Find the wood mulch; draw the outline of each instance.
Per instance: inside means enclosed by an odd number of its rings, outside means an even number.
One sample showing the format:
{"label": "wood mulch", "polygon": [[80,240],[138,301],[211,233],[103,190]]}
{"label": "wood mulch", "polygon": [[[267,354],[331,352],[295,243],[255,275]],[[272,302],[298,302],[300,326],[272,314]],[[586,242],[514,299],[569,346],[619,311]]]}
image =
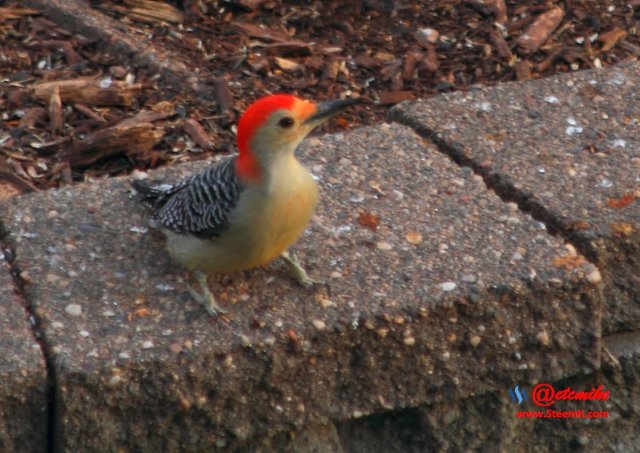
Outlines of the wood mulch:
{"label": "wood mulch", "polygon": [[144,37],[153,48],[168,50],[179,63],[210,89],[210,96],[200,96],[187,90],[161,90],[159,76],[133,66],[120,56],[109,53],[100,44],[50,21],[39,10],[22,7],[18,1],[0,2],[0,198],[158,166],[180,160],[200,159],[214,153],[234,150],[234,122],[250,102],[268,93],[291,92],[316,100],[352,96],[370,100],[326,124],[323,131],[334,131],[383,121],[389,106],[407,99],[423,98],[442,92],[467,89],[472,85],[545,77],[556,73],[608,66],[640,57],[640,42],[637,26],[640,15],[640,0],[620,1],[567,0],[563,1],[441,0],[427,2],[390,0],[285,2],[280,0],[178,1],[138,0],[90,1],[93,10],[117,20],[118,27],[133,35]]}

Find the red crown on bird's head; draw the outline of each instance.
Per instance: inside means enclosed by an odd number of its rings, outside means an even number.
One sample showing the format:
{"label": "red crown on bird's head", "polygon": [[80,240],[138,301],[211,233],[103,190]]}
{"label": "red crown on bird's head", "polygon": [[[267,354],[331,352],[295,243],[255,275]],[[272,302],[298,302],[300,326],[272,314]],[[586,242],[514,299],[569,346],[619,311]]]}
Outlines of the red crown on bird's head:
{"label": "red crown on bird's head", "polygon": [[239,152],[237,167],[240,174],[248,179],[253,179],[260,176],[260,170],[257,162],[251,152],[249,144],[255,133],[265,122],[273,112],[284,109],[289,110],[304,110],[304,113],[312,113],[315,109],[315,104],[292,95],[288,94],[274,94],[259,99],[249,106],[239,120],[237,130],[237,141]]}

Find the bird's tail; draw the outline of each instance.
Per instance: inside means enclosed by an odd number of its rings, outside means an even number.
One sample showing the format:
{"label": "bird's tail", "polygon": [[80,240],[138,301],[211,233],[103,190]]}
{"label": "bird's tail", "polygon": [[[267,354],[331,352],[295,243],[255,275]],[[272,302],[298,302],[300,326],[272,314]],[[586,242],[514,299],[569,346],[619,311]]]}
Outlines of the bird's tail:
{"label": "bird's tail", "polygon": [[146,202],[151,204],[155,204],[166,192],[162,188],[154,187],[150,186],[146,181],[139,179],[133,179],[131,182],[133,197],[139,201]]}

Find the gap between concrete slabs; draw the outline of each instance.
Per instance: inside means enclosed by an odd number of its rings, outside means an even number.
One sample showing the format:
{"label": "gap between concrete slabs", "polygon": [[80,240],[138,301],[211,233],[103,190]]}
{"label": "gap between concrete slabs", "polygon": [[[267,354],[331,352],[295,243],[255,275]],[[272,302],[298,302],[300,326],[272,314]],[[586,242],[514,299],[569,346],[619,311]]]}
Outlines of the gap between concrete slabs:
{"label": "gap between concrete slabs", "polygon": [[506,83],[497,86],[438,96],[430,99],[404,103],[392,109],[389,118],[411,127],[434,143],[460,165],[471,167],[504,200],[517,202],[522,210],[545,222],[552,233],[560,234],[601,269],[606,306],[603,333],[640,330],[640,195],[640,96],[638,90],[640,79],[640,65],[635,63],[598,71],[585,71],[522,83]]}
{"label": "gap between concrete slabs", "polygon": [[[585,375],[577,375],[552,384],[558,390],[569,387],[575,390],[586,390],[602,386],[612,396],[608,400],[595,402],[557,401],[550,409],[560,412],[581,410],[607,411],[608,418],[588,419],[566,419],[561,420],[520,418],[517,413],[540,410],[531,400],[517,403],[506,397],[504,388],[482,395],[397,411],[391,417],[385,414],[377,414],[349,421],[337,427],[338,435],[344,452],[379,451],[381,444],[385,451],[494,451],[524,452],[571,451],[586,449],[596,452],[620,452],[637,451],[640,444],[640,432],[637,428],[640,417],[640,401],[638,394],[640,383],[640,334],[613,334],[605,339],[606,347],[613,355],[603,357],[603,366],[598,372]],[[532,388],[526,385],[521,387],[530,397]]]}
{"label": "gap between concrete slabs", "polygon": [[[384,125],[307,140],[299,151],[321,183],[322,199],[318,214],[296,250],[314,277],[328,278],[332,293],[306,291],[293,284],[280,262],[255,271],[211,279],[212,288],[230,311],[228,318],[212,320],[187,295],[183,272],[167,258],[161,237],[146,228],[145,209],[128,198],[128,181],[122,178],[16,198],[0,205],[20,269],[30,277],[24,292],[41,323],[56,381],[55,427],[57,448],[62,450],[111,449],[200,449],[208,445],[247,446],[264,436],[301,427],[313,420],[344,420],[372,413],[438,402],[507,388],[515,382],[530,383],[555,380],[599,368],[601,301],[597,287],[586,281],[595,268],[512,204],[502,202],[472,171],[457,166],[403,125]],[[197,162],[159,171],[152,176],[176,180],[204,165]],[[554,265],[557,259],[578,261],[568,268]]]}
{"label": "gap between concrete slabs", "polygon": [[43,351],[31,329],[30,319],[21,299],[12,276],[12,251],[4,244],[5,234],[4,226],[0,222],[0,402],[0,451],[25,451],[42,452],[47,451],[49,419],[48,400],[51,384],[48,378]]}

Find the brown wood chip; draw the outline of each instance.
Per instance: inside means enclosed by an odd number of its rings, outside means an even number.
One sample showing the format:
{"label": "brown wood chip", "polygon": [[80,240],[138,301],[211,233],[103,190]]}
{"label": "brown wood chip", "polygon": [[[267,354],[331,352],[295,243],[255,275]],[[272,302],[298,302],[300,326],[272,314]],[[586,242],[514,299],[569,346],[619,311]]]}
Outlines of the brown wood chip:
{"label": "brown wood chip", "polygon": [[294,41],[279,42],[266,46],[267,54],[282,57],[306,57],[312,55],[312,50],[310,45],[302,41],[292,40]]}
{"label": "brown wood chip", "polygon": [[165,133],[164,128],[156,128],[152,123],[144,123],[123,125],[120,123],[115,126],[99,130],[91,134],[84,139],[70,145],[62,154],[62,158],[67,161],[72,168],[86,167],[105,157],[121,153],[125,153],[131,156],[148,152],[161,140]]}
{"label": "brown wood chip", "polygon": [[536,19],[517,40],[518,45],[523,52],[528,53],[534,53],[547,41],[553,32],[560,24],[564,16],[564,10],[559,7],[554,7],[539,15]]}
{"label": "brown wood chip", "polygon": [[15,167],[16,162],[9,159],[9,160],[2,158],[0,161],[0,181],[5,181],[8,183],[21,193],[24,193],[39,190],[27,180],[19,177]]}
{"label": "brown wood chip", "polygon": [[604,33],[598,36],[598,41],[603,43],[601,50],[601,52],[606,52],[610,50],[621,40],[627,36],[627,32],[620,28],[616,28],[612,30]]}
{"label": "brown wood chip", "polygon": [[335,81],[338,75],[340,67],[340,62],[336,60],[327,60],[323,68],[322,77],[323,80],[328,80]]}
{"label": "brown wood chip", "polygon": [[59,94],[63,103],[82,104],[89,106],[121,106],[128,107],[132,105],[133,101],[139,94],[141,90],[141,84],[129,84],[125,82],[117,81],[113,81],[104,84],[104,88],[100,86],[100,81],[94,78],[80,78],[65,80],[41,82],[33,85],[30,91],[30,96],[34,99],[47,104],[56,86],[59,90]]}
{"label": "brown wood chip", "polygon": [[427,52],[426,56],[421,61],[421,68],[425,69],[429,72],[433,73],[437,72],[439,68],[439,64],[436,50],[435,46],[430,46],[426,48]]}
{"label": "brown wood chip", "polygon": [[292,72],[300,70],[302,67],[302,65],[294,61],[287,59],[278,57],[274,57],[274,61],[277,66],[281,69],[285,71],[292,71]]}
{"label": "brown wood chip", "polygon": [[501,32],[495,28],[491,27],[489,31],[489,37],[493,47],[500,58],[507,61],[511,60],[513,56],[511,49],[504,38]]}
{"label": "brown wood chip", "polygon": [[19,19],[25,16],[41,14],[41,11],[37,9],[16,7],[0,7],[0,22],[7,20],[15,19]]}
{"label": "brown wood chip", "polygon": [[148,21],[155,22],[159,21],[178,24],[183,22],[184,18],[183,12],[167,2],[152,0],[123,0],[130,7],[124,8],[116,5],[102,4],[103,7],[114,9],[146,22]]}
{"label": "brown wood chip", "polygon": [[60,95],[60,91],[57,85],[53,90],[50,97],[49,102],[49,118],[50,122],[49,127],[50,131],[54,136],[61,132],[63,125],[62,104]]}
{"label": "brown wood chip", "polygon": [[495,16],[495,22],[505,25],[508,21],[507,8],[504,0],[484,0],[487,6]]}
{"label": "brown wood chip", "polygon": [[37,126],[44,126],[47,115],[47,111],[43,108],[39,107],[33,107],[31,108],[24,109],[24,116],[20,119],[19,127],[24,128],[33,128]]}
{"label": "brown wood chip", "polygon": [[69,65],[74,65],[80,63],[83,59],[75,50],[71,42],[64,40],[47,40],[45,41],[37,41],[26,44],[27,48],[34,49],[60,49],[62,50],[66,60]]}
{"label": "brown wood chip", "polygon": [[411,51],[407,53],[405,58],[402,70],[402,76],[404,80],[410,80],[415,78],[417,65],[418,61],[424,58],[424,53],[417,51]]}
{"label": "brown wood chip", "polygon": [[249,10],[253,10],[257,9],[260,5],[264,3],[265,0],[235,0],[235,1],[231,3],[236,3],[248,9]]}
{"label": "brown wood chip", "polygon": [[172,109],[168,111],[154,111],[144,110],[129,118],[123,120],[118,123],[119,127],[129,127],[141,124],[148,123],[153,123],[157,121],[169,118],[175,115],[175,111]]}
{"label": "brown wood chip", "polygon": [[97,113],[85,105],[77,103],[73,105],[74,109],[80,112],[87,117],[99,123],[106,123],[106,120],[101,116]]}
{"label": "brown wood chip", "polygon": [[291,42],[291,37],[285,33],[281,31],[268,28],[264,28],[259,26],[243,22],[235,21],[230,24],[237,29],[254,38],[277,42]]}
{"label": "brown wood chip", "polygon": [[214,145],[209,136],[204,129],[200,123],[194,119],[190,118],[184,121],[183,126],[184,131],[192,138],[197,145],[205,151],[209,151],[214,149]]}
{"label": "brown wood chip", "polygon": [[410,100],[415,99],[415,94],[411,91],[389,91],[380,93],[380,105],[393,105],[406,100]]}
{"label": "brown wood chip", "polygon": [[528,59],[524,59],[517,62],[515,66],[517,80],[522,81],[531,79],[532,75],[531,70],[531,63]]}

